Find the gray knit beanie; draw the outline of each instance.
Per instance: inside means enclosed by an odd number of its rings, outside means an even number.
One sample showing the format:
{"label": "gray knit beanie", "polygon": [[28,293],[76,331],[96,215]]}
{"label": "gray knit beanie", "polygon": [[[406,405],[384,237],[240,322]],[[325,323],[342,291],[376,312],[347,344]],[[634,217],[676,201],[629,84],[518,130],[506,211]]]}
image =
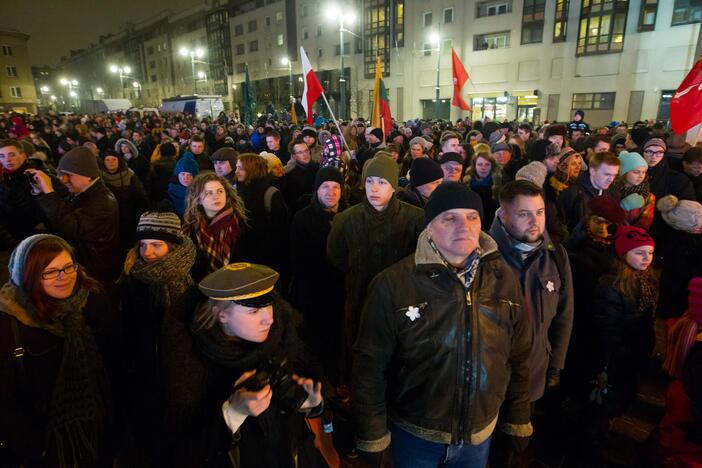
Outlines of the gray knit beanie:
{"label": "gray knit beanie", "polygon": [[87,148],[82,146],[74,148],[64,154],[59,161],[58,167],[58,171],[63,171],[91,178],[92,179],[99,177],[99,169],[96,158],[92,152]]}
{"label": "gray knit beanie", "polygon": [[532,162],[524,166],[518,170],[515,176],[515,180],[526,180],[531,182],[540,187],[543,187],[547,174],[547,168],[542,162],[536,161],[532,161]]}
{"label": "gray knit beanie", "polygon": [[56,239],[64,243],[66,242],[61,238],[57,236],[49,234],[38,234],[25,238],[12,252],[9,259],[8,268],[10,276],[10,280],[12,284],[18,287],[22,287],[25,266],[27,258],[32,248],[39,242],[46,239]]}
{"label": "gray knit beanie", "polygon": [[140,217],[136,232],[136,240],[149,239],[155,239],[180,244],[183,242],[183,238],[180,219],[175,213],[167,212],[158,212],[153,211],[143,213]]}

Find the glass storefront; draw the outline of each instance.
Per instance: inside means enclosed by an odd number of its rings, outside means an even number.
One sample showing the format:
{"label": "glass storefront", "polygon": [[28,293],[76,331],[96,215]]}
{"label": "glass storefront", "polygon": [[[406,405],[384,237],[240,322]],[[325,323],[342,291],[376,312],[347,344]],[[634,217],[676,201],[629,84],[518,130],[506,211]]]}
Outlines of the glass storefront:
{"label": "glass storefront", "polygon": [[534,109],[536,108],[538,101],[538,97],[535,95],[529,95],[525,96],[517,96],[517,113],[516,117],[519,122],[527,121],[532,123],[534,120]]}
{"label": "glass storefront", "polygon": [[508,118],[508,98],[500,96],[501,97],[475,97],[471,99],[472,115],[472,120],[481,120],[487,117],[493,120],[502,121]]}

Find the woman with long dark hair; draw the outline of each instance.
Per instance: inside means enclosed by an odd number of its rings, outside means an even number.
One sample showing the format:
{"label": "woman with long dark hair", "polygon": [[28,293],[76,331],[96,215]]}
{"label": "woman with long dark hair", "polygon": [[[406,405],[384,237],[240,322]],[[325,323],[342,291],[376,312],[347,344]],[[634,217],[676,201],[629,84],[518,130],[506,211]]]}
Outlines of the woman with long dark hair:
{"label": "woman with long dark hair", "polygon": [[9,260],[10,279],[0,290],[0,424],[0,443],[12,453],[18,466],[77,467],[97,466],[107,461],[105,456],[109,401],[108,379],[94,332],[99,329],[106,301],[101,299],[99,284],[88,276],[75,259],[75,253],[66,241],[54,235],[38,234],[25,239],[14,250]]}

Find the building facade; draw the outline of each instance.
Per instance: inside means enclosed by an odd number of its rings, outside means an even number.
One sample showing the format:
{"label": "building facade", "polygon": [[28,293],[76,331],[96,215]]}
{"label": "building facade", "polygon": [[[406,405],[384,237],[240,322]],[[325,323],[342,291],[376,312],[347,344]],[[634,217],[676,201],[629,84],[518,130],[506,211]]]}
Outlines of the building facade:
{"label": "building facade", "polygon": [[16,31],[6,30],[0,30],[0,111],[11,111],[37,113],[37,97],[29,57],[27,43],[30,36]]}
{"label": "building facade", "polygon": [[[527,120],[569,120],[574,110],[583,109],[589,122],[597,126],[615,120],[668,119],[668,105],[673,93],[694,62],[702,17],[702,6],[694,0],[464,0],[351,0],[334,4],[323,0],[214,0],[181,12],[165,11],[160,15],[128,26],[121,33],[101,38],[98,44],[72,54],[54,75],[87,83],[72,90],[82,98],[95,98],[98,86],[106,97],[128,97],[143,105],[157,106],[164,97],[194,93],[223,95],[229,108],[239,105],[247,65],[259,111],[269,107],[287,109],[291,95],[300,96],[302,89],[299,49],[303,45],[334,109],[338,113],[344,82],[345,118],[370,116],[376,58],[380,56],[392,114],[399,120],[421,117]],[[473,109],[469,113],[450,106],[452,87],[451,53],[454,49],[471,76],[462,93]],[[122,78],[109,71],[109,64],[130,69]],[[329,13],[334,10],[346,16],[346,23]],[[323,111],[325,106],[319,101],[316,108]]]}

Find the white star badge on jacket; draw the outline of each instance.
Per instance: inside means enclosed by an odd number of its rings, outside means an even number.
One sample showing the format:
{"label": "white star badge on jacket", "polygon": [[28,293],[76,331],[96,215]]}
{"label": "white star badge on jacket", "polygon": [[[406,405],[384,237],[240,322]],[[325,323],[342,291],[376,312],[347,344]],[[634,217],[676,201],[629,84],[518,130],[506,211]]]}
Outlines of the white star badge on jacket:
{"label": "white star badge on jacket", "polygon": [[411,321],[415,321],[416,319],[420,318],[419,308],[414,306],[410,306],[405,314]]}
{"label": "white star badge on jacket", "polygon": [[548,281],[546,285],[546,289],[550,292],[553,292],[555,289],[554,284],[552,281]]}

